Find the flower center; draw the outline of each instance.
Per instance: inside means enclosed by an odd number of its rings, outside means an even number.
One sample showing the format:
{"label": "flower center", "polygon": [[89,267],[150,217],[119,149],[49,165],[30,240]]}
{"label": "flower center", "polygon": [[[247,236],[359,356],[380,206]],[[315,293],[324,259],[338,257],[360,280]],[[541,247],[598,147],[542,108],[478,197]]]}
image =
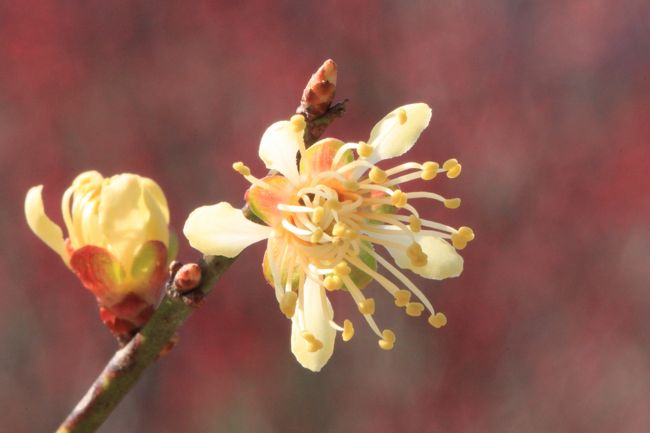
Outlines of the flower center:
{"label": "flower center", "polygon": [[[410,201],[418,199],[428,199],[440,202],[447,208],[454,209],[460,205],[460,198],[449,199],[428,191],[402,192],[401,185],[417,179],[431,180],[444,171],[450,180],[460,175],[461,165],[453,158],[441,165],[434,162],[417,163],[409,162],[384,170],[371,163],[367,158],[373,152],[366,143],[349,143],[340,147],[333,159],[330,169],[302,177],[288,203],[279,203],[276,208],[281,214],[281,221],[275,229],[277,237],[282,239],[283,251],[273,260],[276,272],[285,276],[278,293],[282,311],[290,317],[294,310],[306,278],[316,281],[328,291],[346,289],[354,299],[360,312],[380,339],[379,346],[386,350],[392,349],[395,339],[394,333],[387,329],[381,331],[374,320],[375,304],[374,299],[365,297],[361,290],[364,284],[359,284],[359,274],[370,280],[375,280],[394,297],[396,307],[404,307],[407,315],[417,317],[426,309],[430,312],[429,323],[437,329],[447,323],[444,314],[435,312],[429,300],[399,269],[376,252],[372,245],[381,246],[405,257],[410,268],[424,268],[430,259],[417,241],[421,236],[430,236],[450,240],[456,249],[462,249],[473,237],[473,232],[467,227],[455,228],[422,218]],[[266,189],[273,190],[273,185],[251,175],[248,167],[239,162],[232,167],[254,185]],[[344,153],[354,148],[360,157],[342,165],[338,164]],[[352,324],[347,320],[342,327],[332,323],[348,340],[353,333]],[[377,265],[383,267],[402,287],[377,271]],[[305,338],[317,350],[318,344]],[[418,301],[410,301],[413,294]]]}

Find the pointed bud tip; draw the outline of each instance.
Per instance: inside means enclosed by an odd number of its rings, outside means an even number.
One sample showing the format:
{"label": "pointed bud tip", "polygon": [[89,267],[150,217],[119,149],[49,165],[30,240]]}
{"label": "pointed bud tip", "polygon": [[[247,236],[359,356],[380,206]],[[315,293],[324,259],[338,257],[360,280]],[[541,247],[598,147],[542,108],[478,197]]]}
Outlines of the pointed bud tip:
{"label": "pointed bud tip", "polygon": [[318,70],[316,74],[321,78],[321,81],[327,81],[335,85],[337,78],[337,70],[336,63],[331,59],[327,59],[321,66]]}

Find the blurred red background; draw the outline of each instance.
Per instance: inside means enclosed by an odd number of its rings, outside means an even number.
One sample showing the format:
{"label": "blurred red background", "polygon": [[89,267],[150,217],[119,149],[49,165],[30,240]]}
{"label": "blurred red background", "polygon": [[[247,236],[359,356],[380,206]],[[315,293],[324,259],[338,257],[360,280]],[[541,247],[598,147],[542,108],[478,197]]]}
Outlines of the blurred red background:
{"label": "blurred red background", "polygon": [[[149,370],[100,432],[254,431],[259,432],[640,432],[650,430],[650,149],[650,35],[648,3],[644,0],[606,1],[326,1],[316,2],[28,1],[0,3],[0,219],[2,294],[0,301],[0,431],[52,432],[85,391],[114,350],[114,341],[99,321],[93,298],[55,256],[29,231],[23,216],[23,197],[30,185],[45,184],[46,207],[58,222],[60,194],[80,171],[96,169],[107,175],[130,171],[155,178],[167,193],[174,226],[179,233],[187,213],[199,205],[221,201],[241,202],[245,184],[230,168],[232,161],[245,160],[257,174],[265,172],[256,155],[259,138],[268,124],[291,116],[308,77],[329,56],[339,65],[338,98],[350,98],[348,113],[327,131],[349,142],[366,139],[374,123],[399,104],[422,101],[434,107],[434,118],[408,159],[461,160],[464,174],[457,180],[436,179],[434,190],[464,199],[460,210],[435,213],[437,220],[474,227],[478,238],[464,251],[465,271],[461,278],[437,283],[417,280],[436,306],[446,313],[450,323],[440,331],[402,314],[376,286],[379,320],[398,333],[395,351],[379,351],[373,334],[359,322],[354,341],[339,345],[330,363],[318,375],[300,368],[289,351],[289,327],[260,271],[262,245],[246,250],[183,329],[177,348]],[[182,242],[180,259],[193,260],[198,255]],[[337,308],[350,311],[349,299],[340,296]]]}

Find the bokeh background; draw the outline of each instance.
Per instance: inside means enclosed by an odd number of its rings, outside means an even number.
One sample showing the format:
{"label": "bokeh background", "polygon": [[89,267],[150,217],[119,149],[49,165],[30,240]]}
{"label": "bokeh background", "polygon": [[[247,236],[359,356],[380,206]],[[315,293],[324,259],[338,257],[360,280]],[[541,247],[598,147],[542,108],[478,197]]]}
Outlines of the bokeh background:
{"label": "bokeh background", "polygon": [[[348,113],[327,132],[350,142],[365,139],[376,121],[398,105],[422,100],[435,107],[433,120],[408,159],[460,159],[464,172],[458,180],[436,179],[434,190],[464,199],[456,212],[430,206],[424,214],[449,223],[474,227],[478,237],[466,250],[463,277],[439,283],[416,280],[450,321],[446,329],[434,330],[423,319],[408,318],[375,286],[379,321],[396,330],[398,341],[393,352],[379,351],[375,337],[356,315],[357,335],[349,344],[339,344],[331,361],[319,375],[300,368],[289,351],[289,328],[260,272],[262,245],[246,250],[183,329],[176,349],[149,371],[100,431],[128,432],[642,432],[650,430],[650,9],[646,0],[521,1],[189,1],[83,1],[26,0],[0,2],[0,287],[0,430],[6,432],[52,432],[85,391],[114,350],[114,340],[99,322],[93,298],[29,230],[23,218],[23,197],[30,185],[45,184],[46,208],[58,222],[60,195],[78,172],[94,168],[106,175],[132,171],[155,178],[167,193],[177,233],[193,207],[223,200],[241,202],[245,184],[230,168],[232,161],[244,160],[258,173],[265,172],[256,155],[259,138],[268,124],[292,115],[308,77],[328,57],[339,65],[338,98],[350,98]],[[335,300],[339,319],[353,312],[348,297]],[[198,256],[183,242],[180,259],[191,260]]]}

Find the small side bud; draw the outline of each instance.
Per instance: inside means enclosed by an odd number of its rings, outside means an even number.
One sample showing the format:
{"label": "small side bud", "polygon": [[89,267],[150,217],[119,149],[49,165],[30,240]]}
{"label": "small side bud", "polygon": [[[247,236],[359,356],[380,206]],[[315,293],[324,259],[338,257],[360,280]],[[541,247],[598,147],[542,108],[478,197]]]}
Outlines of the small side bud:
{"label": "small side bud", "polygon": [[197,287],[201,280],[201,270],[198,264],[190,263],[182,266],[177,272],[174,278],[174,284],[176,288],[180,293],[184,293],[194,289]]}

